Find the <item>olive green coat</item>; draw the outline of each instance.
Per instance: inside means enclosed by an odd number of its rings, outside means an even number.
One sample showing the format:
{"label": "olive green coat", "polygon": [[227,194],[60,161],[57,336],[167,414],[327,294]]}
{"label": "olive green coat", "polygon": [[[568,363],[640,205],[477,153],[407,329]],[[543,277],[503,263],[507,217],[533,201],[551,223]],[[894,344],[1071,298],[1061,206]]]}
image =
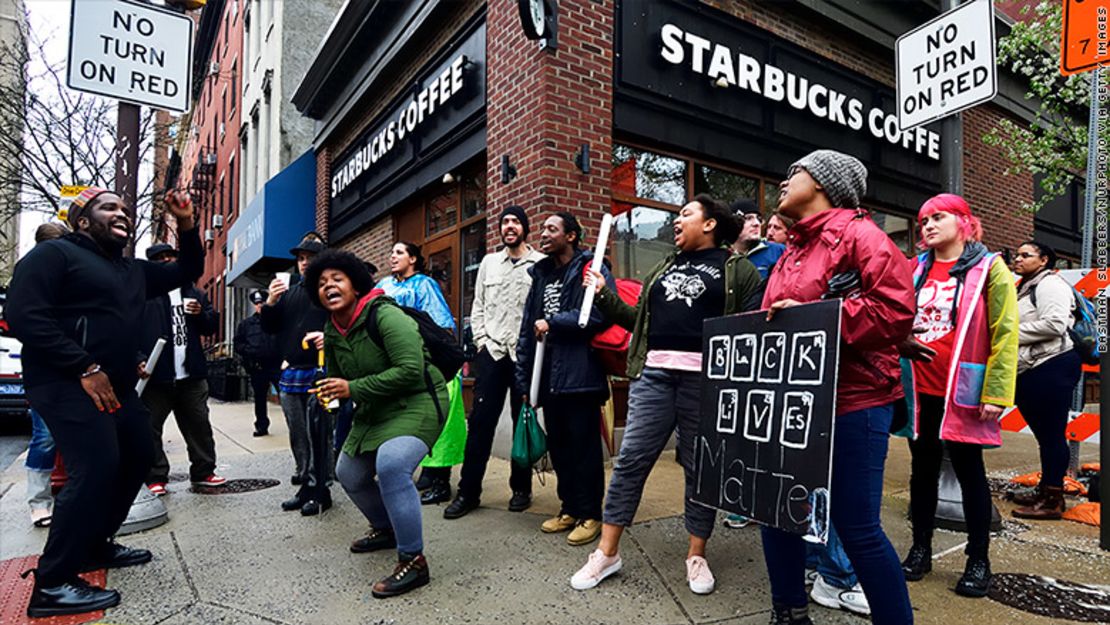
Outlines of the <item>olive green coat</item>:
{"label": "olive green coat", "polygon": [[[444,411],[448,410],[448,394],[444,380],[438,369],[430,364],[416,322],[410,318],[386,296],[377,296],[362,310],[347,336],[343,336],[329,319],[325,329],[326,361],[328,376],[347,379],[355,406],[351,430],[341,450],[351,456],[376,450],[384,442],[400,436],[411,435],[419,438],[432,448],[442,428],[433,399],[427,388],[425,370],[430,375]],[[384,349],[378,346],[365,329],[366,319],[374,308]]]}

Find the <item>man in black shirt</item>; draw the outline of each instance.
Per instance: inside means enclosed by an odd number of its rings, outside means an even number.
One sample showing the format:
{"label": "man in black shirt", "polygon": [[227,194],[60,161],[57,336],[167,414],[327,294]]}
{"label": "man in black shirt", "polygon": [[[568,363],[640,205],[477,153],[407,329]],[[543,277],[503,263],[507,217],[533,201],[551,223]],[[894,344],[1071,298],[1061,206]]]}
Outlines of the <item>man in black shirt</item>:
{"label": "man in black shirt", "polygon": [[110,540],[125,519],[154,457],[149,414],[135,392],[139,335],[146,300],[187,285],[202,274],[204,253],[195,226],[193,208],[187,195],[176,191],[167,197],[168,214],[175,216],[181,252],[178,263],[156,264],[122,256],[133,230],[133,213],[118,195],[92,186],[74,200],[67,216],[74,233],[38,245],[17,265],[9,291],[6,315],[13,333],[24,345],[24,376],[28,397],[46,422],[65,461],[69,479],[57,498],[50,532],[36,571],[35,584],[27,610],[29,616],[42,617],[104,609],[119,604],[120,593],[88,585],[77,576],[83,570],[129,566],[150,561],[150,551],[125,547]]}
{"label": "man in black shirt", "polygon": [[271,385],[277,392],[280,373],[280,357],[277,351],[273,335],[264,332],[261,325],[261,309],[266,300],[267,294],[263,291],[253,291],[250,295],[250,300],[254,306],[255,314],[243,319],[237,327],[234,339],[234,348],[249,376],[254,399],[255,423],[253,437],[267,436],[270,423],[267,411],[267,401]]}

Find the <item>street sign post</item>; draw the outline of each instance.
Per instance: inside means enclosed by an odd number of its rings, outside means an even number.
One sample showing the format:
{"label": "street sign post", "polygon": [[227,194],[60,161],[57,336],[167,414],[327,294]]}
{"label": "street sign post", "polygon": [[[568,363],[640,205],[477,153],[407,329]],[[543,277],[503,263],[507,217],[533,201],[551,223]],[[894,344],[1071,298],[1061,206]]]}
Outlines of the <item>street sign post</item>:
{"label": "street sign post", "polygon": [[73,0],[72,4],[67,76],[67,86],[72,89],[116,99],[134,104],[184,113],[190,109],[193,35],[193,21],[186,16],[150,5],[126,0],[112,0],[108,2],[93,2]]}
{"label": "street sign post", "polygon": [[993,4],[991,0],[974,0],[945,13],[899,37],[896,42],[896,83],[899,125],[903,132],[993,99],[997,93],[996,53]]}

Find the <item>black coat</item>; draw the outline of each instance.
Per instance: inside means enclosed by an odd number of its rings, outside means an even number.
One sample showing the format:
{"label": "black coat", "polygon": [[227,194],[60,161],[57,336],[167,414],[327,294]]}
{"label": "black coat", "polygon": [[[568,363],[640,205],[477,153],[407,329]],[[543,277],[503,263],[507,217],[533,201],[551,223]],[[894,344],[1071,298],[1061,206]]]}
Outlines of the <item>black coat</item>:
{"label": "black coat", "polygon": [[23,372],[25,384],[30,388],[58,381],[78,381],[80,375],[93,363],[99,364],[110,379],[117,394],[125,394],[134,388],[137,377],[135,356],[143,349],[140,343],[146,301],[192,283],[203,273],[204,250],[195,229],[179,233],[180,255],[177,262],[163,264],[105,254],[93,240],[82,234],[72,233],[58,239],[38,244],[18,263],[8,293],[6,316],[13,334],[23,343]]}
{"label": "black coat", "polygon": [[278,354],[274,336],[263,331],[261,323],[261,315],[256,313],[244,319],[238,324],[234,338],[234,346],[235,352],[240,358],[244,366],[249,372],[264,371],[275,371],[279,369],[281,359]]}
{"label": "black coat", "polygon": [[[172,315],[169,295],[164,295],[147,301],[145,312],[139,361],[145,361],[158,338],[163,338],[167,341],[151,378],[155,382],[172,382],[176,376],[174,365]],[[201,314],[195,315],[184,315],[186,331],[186,354],[184,366],[188,378],[207,378],[207,364],[200,337],[215,334],[219,327],[219,316],[204,293],[191,285],[181,288],[181,298],[197,298],[202,308]]]}
{"label": "black coat", "polygon": [[[597,306],[593,307],[586,328],[580,328],[577,323],[585,291],[583,284],[584,269],[592,259],[592,252],[579,250],[570,260],[563,275],[563,284],[560,295],[560,312],[552,317],[545,317],[543,310],[543,288],[551,276],[563,271],[550,255],[539,261],[528,271],[533,278],[532,285],[525,302],[516,355],[515,388],[518,394],[529,393],[536,342],[533,325],[537,319],[545,319],[550,327],[545,339],[545,386],[540,389],[540,404],[548,394],[596,394],[602,401],[609,395],[606,373],[590,345],[592,337],[607,326]],[[602,272],[609,287],[615,291],[616,284],[607,266],[603,265]]]}
{"label": "black coat", "polygon": [[316,367],[315,348],[304,350],[301,343],[306,333],[313,331],[323,331],[327,318],[327,313],[311,301],[302,283],[298,282],[290,287],[273,306],[263,305],[261,312],[261,326],[263,331],[276,336],[276,344],[280,357],[292,367],[301,368],[312,368]]}

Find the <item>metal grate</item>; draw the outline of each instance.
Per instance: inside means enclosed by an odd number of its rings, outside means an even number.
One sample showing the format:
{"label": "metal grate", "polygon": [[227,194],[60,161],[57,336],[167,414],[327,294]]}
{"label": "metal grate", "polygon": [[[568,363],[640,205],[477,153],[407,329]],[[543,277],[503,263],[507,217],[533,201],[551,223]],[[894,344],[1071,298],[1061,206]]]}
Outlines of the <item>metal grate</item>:
{"label": "metal grate", "polygon": [[990,598],[1013,608],[1054,619],[1081,622],[1110,622],[1110,586],[1095,586],[1040,576],[1002,573],[993,575],[989,592]]}
{"label": "metal grate", "polygon": [[280,480],[268,479],[236,479],[228,480],[225,484],[215,487],[192,485],[191,492],[199,494],[212,495],[235,494],[257,491],[276,486],[280,484]]}

